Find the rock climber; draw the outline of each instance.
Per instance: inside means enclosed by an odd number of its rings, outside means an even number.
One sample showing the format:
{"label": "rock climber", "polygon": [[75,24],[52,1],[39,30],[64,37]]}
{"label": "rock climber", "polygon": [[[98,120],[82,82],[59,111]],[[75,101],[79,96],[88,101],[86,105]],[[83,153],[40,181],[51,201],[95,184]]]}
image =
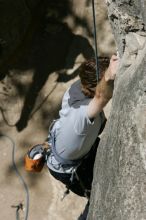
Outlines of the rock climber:
{"label": "rock climber", "polygon": [[[59,119],[53,121],[50,128],[48,139],[48,144],[50,148],[49,154],[45,153],[41,145],[34,146],[30,152],[29,150],[29,159],[38,160],[44,158],[51,174],[58,180],[66,185],[67,189],[66,193],[70,190],[80,196],[86,196],[89,201],[93,174],[93,169],[96,152],[100,138],[98,137],[105,125],[106,120],[103,109],[108,102],[112,97],[114,85],[114,80],[117,72],[118,64],[118,58],[116,55],[112,55],[111,59],[104,57],[99,57],[98,60],[100,75],[100,79],[97,83],[96,68],[96,64],[95,59],[90,59],[84,62],[79,69],[79,80],[72,84],[70,88],[65,93],[62,100],[62,106],[59,112]],[[77,219],[86,219],[89,203],[88,202],[83,214]]]}

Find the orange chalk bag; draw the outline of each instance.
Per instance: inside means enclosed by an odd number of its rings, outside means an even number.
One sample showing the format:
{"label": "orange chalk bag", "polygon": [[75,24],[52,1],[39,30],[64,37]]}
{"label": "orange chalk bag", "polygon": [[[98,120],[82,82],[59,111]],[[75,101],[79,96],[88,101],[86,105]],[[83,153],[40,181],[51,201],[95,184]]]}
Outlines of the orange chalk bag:
{"label": "orange chalk bag", "polygon": [[47,148],[43,148],[44,144],[40,144],[36,145],[30,148],[30,149],[26,155],[25,156],[24,160],[25,166],[24,166],[26,171],[34,172],[38,173],[36,172],[41,172],[41,170],[42,170],[45,163],[46,154],[47,150]]}

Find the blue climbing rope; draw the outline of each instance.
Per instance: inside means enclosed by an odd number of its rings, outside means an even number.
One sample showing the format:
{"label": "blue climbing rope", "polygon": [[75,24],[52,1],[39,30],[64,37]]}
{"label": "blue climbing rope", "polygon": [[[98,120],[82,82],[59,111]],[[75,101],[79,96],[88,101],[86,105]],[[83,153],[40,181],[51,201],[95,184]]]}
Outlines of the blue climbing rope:
{"label": "blue climbing rope", "polygon": [[96,67],[97,83],[99,80],[99,70],[98,57],[97,42],[97,36],[96,32],[97,34],[96,29],[96,20],[95,11],[95,7],[94,0],[92,0],[92,6],[93,20],[93,26],[94,40],[95,53]]}
{"label": "blue climbing rope", "polygon": [[[29,191],[27,185],[24,180],[20,173],[19,172],[16,165],[15,160],[15,143],[12,138],[7,135],[3,134],[0,134],[0,137],[4,137],[8,139],[11,142],[12,146],[12,164],[15,171],[17,175],[21,181],[23,186],[26,193],[26,203],[25,216],[24,220],[27,220],[28,219],[29,205]],[[19,220],[19,212],[18,214],[19,209],[22,209],[22,205],[21,203],[17,206],[13,206],[11,207],[17,208],[16,211],[16,220]]]}

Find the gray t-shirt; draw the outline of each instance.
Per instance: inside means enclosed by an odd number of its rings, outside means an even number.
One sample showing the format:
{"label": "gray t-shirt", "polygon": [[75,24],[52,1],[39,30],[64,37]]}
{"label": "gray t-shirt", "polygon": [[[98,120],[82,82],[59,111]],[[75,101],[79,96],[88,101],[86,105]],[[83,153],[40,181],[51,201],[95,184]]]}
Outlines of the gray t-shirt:
{"label": "gray t-shirt", "polygon": [[[80,80],[76,81],[65,93],[62,102],[62,107],[59,113],[60,117],[55,123],[53,127],[53,131],[55,132],[56,141],[55,144],[58,155],[65,159],[69,159],[73,160],[81,158],[89,152],[97,137],[100,129],[105,117],[103,112],[97,115],[94,120],[89,120],[87,113],[87,107],[91,99],[85,96],[81,91],[81,87]],[[53,170],[59,172],[65,172],[58,161],[55,159],[53,154],[51,154],[47,162],[48,167]]]}

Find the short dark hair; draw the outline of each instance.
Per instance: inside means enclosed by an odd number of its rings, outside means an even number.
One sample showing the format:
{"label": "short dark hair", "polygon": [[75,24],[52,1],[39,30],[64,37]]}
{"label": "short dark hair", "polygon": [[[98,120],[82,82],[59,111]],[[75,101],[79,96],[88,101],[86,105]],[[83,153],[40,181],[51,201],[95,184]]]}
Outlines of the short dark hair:
{"label": "short dark hair", "polygon": [[[93,97],[94,95],[92,91],[90,96],[90,90],[92,90],[92,88],[95,88],[97,84],[96,66],[96,62],[95,58],[92,58],[88,60],[84,62],[83,62],[79,69],[79,75],[81,82],[82,86],[82,90],[86,96]],[[110,59],[107,57],[98,57],[98,61],[99,71],[100,76],[99,79],[101,79],[104,73],[108,67],[109,65]]]}

